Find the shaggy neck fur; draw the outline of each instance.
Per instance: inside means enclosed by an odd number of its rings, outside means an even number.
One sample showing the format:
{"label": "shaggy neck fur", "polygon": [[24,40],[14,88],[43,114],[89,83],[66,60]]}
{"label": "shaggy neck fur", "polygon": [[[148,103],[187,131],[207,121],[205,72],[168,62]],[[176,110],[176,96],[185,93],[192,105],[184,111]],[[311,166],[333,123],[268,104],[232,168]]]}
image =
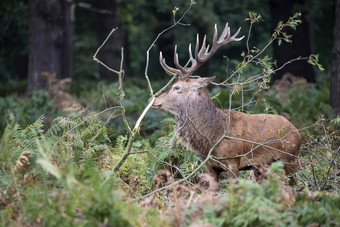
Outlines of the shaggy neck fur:
{"label": "shaggy neck fur", "polygon": [[211,99],[202,89],[195,98],[189,98],[186,108],[179,108],[180,113],[179,111],[176,115],[177,119],[177,123],[175,128],[178,139],[190,149],[203,158],[205,158],[211,148],[220,138],[224,134],[225,119],[225,115],[222,111],[218,109]]}

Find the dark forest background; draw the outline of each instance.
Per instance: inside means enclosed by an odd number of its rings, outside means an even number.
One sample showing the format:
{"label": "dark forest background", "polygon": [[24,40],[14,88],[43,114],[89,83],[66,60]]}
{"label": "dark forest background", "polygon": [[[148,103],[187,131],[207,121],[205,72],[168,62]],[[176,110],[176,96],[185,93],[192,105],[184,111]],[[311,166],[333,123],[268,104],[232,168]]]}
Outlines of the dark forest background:
{"label": "dark forest background", "polygon": [[[0,18],[2,25],[0,29],[0,71],[1,95],[3,96],[11,92],[28,93],[40,89],[46,89],[48,85],[46,73],[61,78],[71,77],[74,83],[86,80],[115,80],[114,76],[107,70],[97,65],[92,59],[93,54],[112,29],[119,27],[101,52],[99,58],[113,68],[117,68],[120,62],[120,47],[125,47],[125,68],[128,77],[143,78],[147,49],[158,33],[173,23],[172,13],[171,9],[178,7],[177,18],[183,13],[190,1],[175,1],[159,0],[155,1],[137,0],[133,1],[119,0],[76,1],[68,0],[10,0],[3,0],[0,5],[1,9]],[[273,32],[279,21],[285,21],[296,12],[301,12],[303,22],[295,31],[286,31],[293,34],[292,44],[284,43],[279,47],[276,42],[267,52],[269,56],[274,56],[278,67],[290,60],[299,56],[308,56],[312,54],[319,54],[320,63],[324,66],[329,78],[331,70],[331,64],[338,54],[332,54],[334,33],[336,0],[271,0],[265,1],[251,0],[205,1],[197,0],[197,7],[193,7],[183,22],[191,26],[179,26],[163,35],[152,50],[150,60],[150,78],[155,79],[163,78],[164,74],[158,62],[158,53],[162,50],[166,59],[173,59],[173,48],[175,44],[179,45],[180,58],[186,58],[186,49],[189,42],[194,43],[196,33],[212,36],[213,23],[217,23],[221,29],[225,22],[229,22],[232,29],[242,28],[241,34],[246,36],[249,26],[249,22],[244,20],[251,11],[262,15],[263,21],[260,25],[254,26],[250,45],[262,48],[266,43]],[[280,79],[287,71],[298,77],[303,77],[309,82],[316,83],[319,73],[313,67],[305,62],[298,62],[289,65],[272,76],[273,80]],[[230,60],[230,65],[235,66],[240,60],[240,55],[245,49],[245,41],[241,44],[232,45],[224,53],[218,52],[219,57],[226,54]],[[225,65],[216,60],[208,62],[198,74],[202,75],[225,70]],[[337,95],[330,104],[338,111]],[[8,85],[14,81],[19,82],[15,87],[8,89]],[[333,69],[333,78],[337,77],[337,70]],[[333,93],[339,93],[339,87],[335,87]]]}

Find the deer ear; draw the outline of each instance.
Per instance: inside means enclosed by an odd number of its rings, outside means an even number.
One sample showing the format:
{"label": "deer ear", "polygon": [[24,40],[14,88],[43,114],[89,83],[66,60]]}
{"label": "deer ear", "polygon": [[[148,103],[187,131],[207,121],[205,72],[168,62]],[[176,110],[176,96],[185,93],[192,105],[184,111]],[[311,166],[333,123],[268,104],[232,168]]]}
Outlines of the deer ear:
{"label": "deer ear", "polygon": [[213,77],[200,78],[196,80],[196,86],[199,88],[208,86],[215,78],[215,76]]}

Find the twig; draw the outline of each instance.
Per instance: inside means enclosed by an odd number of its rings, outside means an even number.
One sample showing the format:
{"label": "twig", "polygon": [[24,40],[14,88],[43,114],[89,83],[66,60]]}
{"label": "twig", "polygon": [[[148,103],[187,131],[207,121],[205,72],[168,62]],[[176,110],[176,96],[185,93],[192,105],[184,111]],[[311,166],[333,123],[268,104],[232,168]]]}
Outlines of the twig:
{"label": "twig", "polygon": [[[175,19],[174,22],[172,25],[160,32],[151,44],[146,53],[146,58],[145,75],[146,81],[147,81],[151,96],[154,96],[152,86],[148,76],[149,60],[149,55],[150,51],[154,46],[155,44],[162,35],[173,28],[178,25],[184,25],[180,23],[182,20],[190,10],[193,4],[194,4],[192,1],[191,3],[187,9],[179,19],[176,23]],[[161,92],[157,92],[158,94]]]}
{"label": "twig", "polygon": [[105,64],[96,57],[98,53],[101,49],[106,43],[111,36],[118,28],[117,26],[117,28],[113,28],[102,44],[100,46],[95,53],[93,57],[93,60],[100,64],[110,71],[118,75],[120,72],[117,71],[111,68]]}
{"label": "twig", "polygon": [[149,150],[147,150],[143,151],[131,152],[129,153],[131,154],[136,154],[149,153]]}

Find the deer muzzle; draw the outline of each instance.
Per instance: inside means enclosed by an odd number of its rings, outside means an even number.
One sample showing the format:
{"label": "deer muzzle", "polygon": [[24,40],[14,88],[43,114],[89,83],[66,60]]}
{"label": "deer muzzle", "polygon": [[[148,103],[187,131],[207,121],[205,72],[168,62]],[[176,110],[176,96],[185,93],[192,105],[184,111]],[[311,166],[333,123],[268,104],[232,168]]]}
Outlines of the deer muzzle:
{"label": "deer muzzle", "polygon": [[[151,107],[151,108],[156,109],[160,109],[162,107],[162,103],[157,103],[157,100],[155,100]],[[152,98],[153,97],[149,98],[148,103],[150,103],[152,99]]]}

